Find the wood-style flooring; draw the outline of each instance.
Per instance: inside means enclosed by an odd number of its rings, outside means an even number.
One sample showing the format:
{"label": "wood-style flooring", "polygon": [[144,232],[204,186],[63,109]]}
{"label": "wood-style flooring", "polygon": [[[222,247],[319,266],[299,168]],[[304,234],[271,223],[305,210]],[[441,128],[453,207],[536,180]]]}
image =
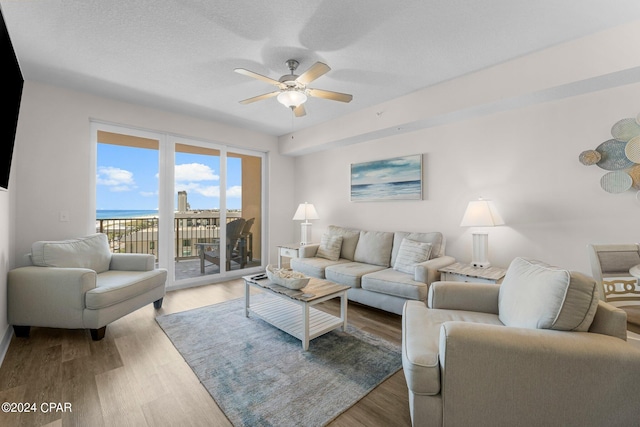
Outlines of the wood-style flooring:
{"label": "wood-style flooring", "polygon": [[[155,311],[151,304],[109,325],[104,340],[97,342],[92,341],[88,331],[39,328],[32,328],[30,339],[13,338],[0,370],[0,401],[36,405],[36,412],[10,413],[0,412],[0,426],[231,426],[226,417],[155,321],[156,314],[175,313],[244,296],[243,280],[233,280],[228,282],[168,292],[161,310]],[[410,426],[407,390],[402,369],[332,422],[331,427],[378,426]],[[401,317],[350,302],[348,310],[348,321],[353,325],[397,344],[401,343]],[[323,304],[324,309],[337,313],[340,305],[331,301]],[[64,403],[71,404],[71,411],[65,411]]]}

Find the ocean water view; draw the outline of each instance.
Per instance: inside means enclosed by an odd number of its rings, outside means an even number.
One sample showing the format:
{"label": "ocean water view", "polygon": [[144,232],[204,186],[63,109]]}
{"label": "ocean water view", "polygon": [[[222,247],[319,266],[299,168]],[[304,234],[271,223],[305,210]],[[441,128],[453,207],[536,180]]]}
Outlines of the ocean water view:
{"label": "ocean water view", "polygon": [[385,183],[351,185],[351,201],[399,200],[401,199],[410,200],[421,200],[422,194],[422,190],[421,181],[418,180],[414,181],[409,181]]}
{"label": "ocean water view", "polygon": [[109,219],[132,218],[137,218],[153,216],[158,216],[158,210],[96,210],[96,219]]}

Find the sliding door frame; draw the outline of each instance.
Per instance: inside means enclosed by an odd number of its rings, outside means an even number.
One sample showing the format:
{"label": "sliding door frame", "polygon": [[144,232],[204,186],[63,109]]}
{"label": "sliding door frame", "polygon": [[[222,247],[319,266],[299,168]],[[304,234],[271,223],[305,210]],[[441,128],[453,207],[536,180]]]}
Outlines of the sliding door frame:
{"label": "sliding door frame", "polygon": [[[120,125],[91,119],[91,163],[89,182],[91,198],[90,205],[91,212],[96,213],[97,139],[98,131],[103,131],[159,140],[159,178],[158,182],[159,238],[163,243],[159,245],[158,260],[159,267],[166,268],[168,272],[167,285],[168,290],[198,286],[256,273],[264,270],[268,256],[268,225],[267,162],[267,153],[206,140],[158,131],[147,130],[125,125]],[[221,273],[175,281],[175,264],[172,241],[174,240],[175,184],[175,143],[191,145],[220,150],[220,224],[226,223],[227,189],[227,152],[259,157],[261,161],[261,211],[262,215],[261,238],[261,265],[229,272],[221,269]],[[88,235],[95,232],[95,217],[88,220]],[[226,227],[220,227],[220,237],[222,242],[226,237]],[[226,251],[221,251],[221,265],[225,266]]]}

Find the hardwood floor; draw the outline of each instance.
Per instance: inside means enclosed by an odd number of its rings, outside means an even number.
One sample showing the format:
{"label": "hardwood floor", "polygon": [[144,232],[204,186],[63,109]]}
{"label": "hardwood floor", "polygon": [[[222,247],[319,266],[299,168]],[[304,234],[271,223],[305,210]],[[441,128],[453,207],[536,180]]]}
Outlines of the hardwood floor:
{"label": "hardwood floor", "polygon": [[[0,402],[35,403],[36,412],[10,413],[0,412],[0,426],[231,426],[226,417],[155,321],[156,312],[151,304],[107,326],[107,336],[100,342],[92,342],[88,331],[39,328],[32,328],[30,339],[13,338],[0,370]],[[376,426],[410,426],[407,390],[402,369],[332,422],[331,427]],[[242,297],[245,291],[242,279],[227,282],[168,292],[159,314],[174,313]],[[348,316],[350,324],[399,344],[401,340],[401,317],[350,302]],[[330,301],[322,305],[328,311],[338,313],[340,304]],[[71,410],[64,410],[65,403],[71,404]]]}

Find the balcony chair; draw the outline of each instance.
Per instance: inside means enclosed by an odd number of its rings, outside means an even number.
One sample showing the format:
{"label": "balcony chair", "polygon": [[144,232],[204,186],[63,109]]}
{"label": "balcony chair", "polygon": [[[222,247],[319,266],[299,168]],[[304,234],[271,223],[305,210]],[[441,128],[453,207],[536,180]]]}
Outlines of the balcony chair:
{"label": "balcony chair", "polygon": [[640,379],[640,349],[627,342],[626,313],[600,300],[595,280],[582,274],[553,267],[537,261],[515,258],[509,267],[502,284],[447,282],[434,282],[430,287],[427,302],[409,301],[405,303],[402,320],[402,361],[409,394],[410,413],[413,426],[571,426],[638,425],[640,406],[636,403]]}
{"label": "balcony chair", "polygon": [[[253,225],[255,221],[255,218],[249,218],[246,222],[241,233],[241,239],[238,239],[240,243],[244,242],[245,248],[247,263],[253,260],[253,236],[251,230]],[[236,249],[240,249],[238,246]]]}
{"label": "balcony chair", "polygon": [[157,309],[161,308],[165,290],[167,270],[155,268],[155,256],[147,254],[131,254],[111,253],[106,235],[98,233],[83,238],[60,241],[42,241],[33,243],[30,255],[32,266],[20,267],[9,271],[7,287],[7,315],[9,324],[13,325],[16,336],[28,338],[31,326],[74,329],[79,328],[90,329],[92,338],[97,341],[103,338],[108,324],[150,303]]}
{"label": "balcony chair", "polygon": [[[231,271],[231,261],[238,262],[243,269],[246,263],[245,244],[240,237],[246,220],[242,218],[238,218],[227,223],[226,228],[226,270]],[[221,261],[220,256],[220,240],[218,239],[212,243],[202,246],[201,253],[201,273],[204,273],[204,260],[208,261],[216,265],[220,266]],[[234,250],[238,244],[240,246],[239,250]]]}
{"label": "balcony chair", "polygon": [[627,312],[627,318],[629,329],[640,334],[640,287],[637,279],[630,274],[629,270],[633,267],[640,264],[640,244],[591,244],[587,245],[588,252],[593,276],[598,285],[601,299]]}

